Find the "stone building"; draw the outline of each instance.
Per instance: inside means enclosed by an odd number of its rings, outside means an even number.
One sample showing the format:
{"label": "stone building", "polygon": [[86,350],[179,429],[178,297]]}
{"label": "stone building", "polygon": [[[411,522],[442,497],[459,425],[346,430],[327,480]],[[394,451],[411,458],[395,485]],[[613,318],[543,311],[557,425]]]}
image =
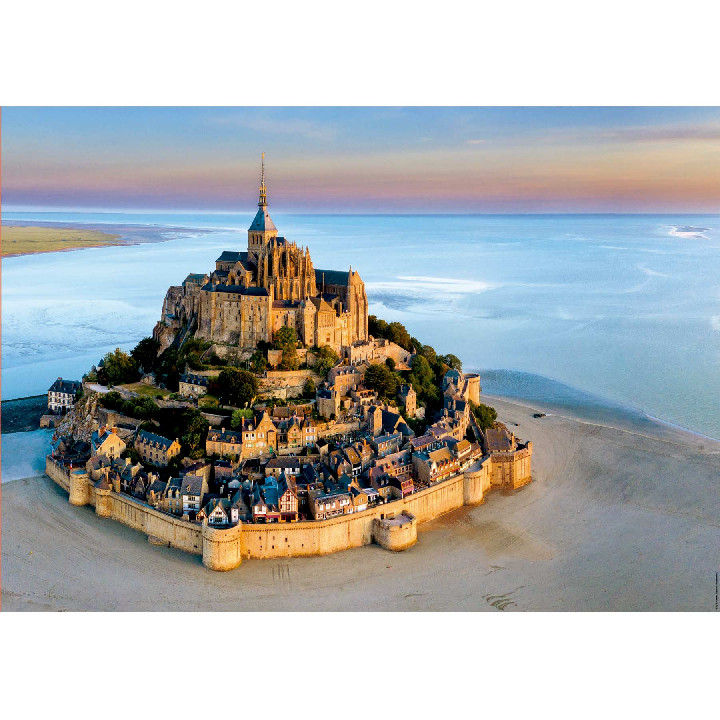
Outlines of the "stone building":
{"label": "stone building", "polygon": [[117,428],[114,427],[110,428],[102,426],[91,434],[91,456],[103,455],[111,459],[120,457],[121,453],[125,451],[126,447],[126,443],[117,435]]}
{"label": "stone building", "polygon": [[134,444],[135,448],[142,460],[159,467],[165,467],[172,459],[180,454],[181,448],[181,444],[177,438],[172,440],[141,429],[138,434]]}
{"label": "stone building", "polygon": [[182,285],[169,288],[163,304],[162,318],[152,333],[165,350],[180,333],[191,332],[198,338],[214,343],[216,352],[227,357],[246,356],[260,341],[271,342],[275,333],[283,326],[293,327],[304,347],[329,345],[338,353],[358,342],[368,340],[368,303],[364,283],[356,271],[321,270],[314,267],[308,249],[300,247],[281,236],[269,214],[263,162],[258,210],[248,230],[248,251],[225,251],[217,259],[215,268],[209,275],[189,274]]}
{"label": "stone building", "polygon": [[48,390],[48,408],[51,412],[64,413],[74,408],[76,396],[82,385],[81,381],[65,380],[59,377]]}

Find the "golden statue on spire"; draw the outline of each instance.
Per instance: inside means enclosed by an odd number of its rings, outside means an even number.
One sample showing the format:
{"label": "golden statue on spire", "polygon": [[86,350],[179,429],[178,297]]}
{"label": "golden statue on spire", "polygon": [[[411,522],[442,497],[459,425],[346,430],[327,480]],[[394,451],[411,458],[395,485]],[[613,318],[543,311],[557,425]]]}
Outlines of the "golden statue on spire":
{"label": "golden statue on spire", "polygon": [[264,172],[264,157],[265,153],[263,151],[262,155],[261,168],[261,176],[260,193],[258,207],[267,207],[267,199]]}

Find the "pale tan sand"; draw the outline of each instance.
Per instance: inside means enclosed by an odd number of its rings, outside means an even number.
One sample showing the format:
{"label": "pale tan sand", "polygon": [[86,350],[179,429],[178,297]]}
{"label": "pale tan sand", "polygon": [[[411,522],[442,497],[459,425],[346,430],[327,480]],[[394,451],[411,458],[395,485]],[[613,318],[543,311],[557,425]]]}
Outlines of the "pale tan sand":
{"label": "pale tan sand", "polygon": [[67,495],[46,478],[14,481],[2,486],[2,610],[607,610],[715,610],[715,573],[720,567],[720,443],[657,426],[658,440],[643,426],[641,435],[552,416],[536,419],[529,407],[495,400],[500,415],[520,437],[534,440],[534,483],[513,495],[491,494],[483,506],[458,511],[421,526],[417,546],[395,555],[373,545],[319,558],[265,561],[251,560],[229,574],[206,571],[198,557],[148,544],[145,536],[115,522],[97,518],[92,508],[74,508],[67,503]]}

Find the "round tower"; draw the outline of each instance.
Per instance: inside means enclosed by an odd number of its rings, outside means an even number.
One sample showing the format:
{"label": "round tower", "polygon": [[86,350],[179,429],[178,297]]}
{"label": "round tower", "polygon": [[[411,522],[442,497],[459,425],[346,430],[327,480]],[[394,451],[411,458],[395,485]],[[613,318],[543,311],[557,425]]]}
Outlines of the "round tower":
{"label": "round tower", "polygon": [[207,568],[217,571],[228,571],[236,568],[242,563],[242,523],[240,522],[235,526],[228,528],[216,528],[209,525],[205,519],[202,526],[202,562]]}
{"label": "round tower", "polygon": [[89,503],[89,492],[90,480],[88,474],[84,468],[82,468],[71,471],[69,478],[69,503],[78,506],[82,506]]}

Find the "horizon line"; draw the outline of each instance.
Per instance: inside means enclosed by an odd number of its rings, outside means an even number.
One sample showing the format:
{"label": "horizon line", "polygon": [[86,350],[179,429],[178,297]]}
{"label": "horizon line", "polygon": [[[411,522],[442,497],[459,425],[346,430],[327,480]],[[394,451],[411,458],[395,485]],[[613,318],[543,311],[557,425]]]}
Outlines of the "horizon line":
{"label": "horizon line", "polygon": [[[414,212],[408,211],[394,212],[320,211],[315,212],[303,211],[288,211],[278,210],[273,213],[279,216],[285,215],[306,216],[385,216],[389,217],[406,216],[424,216],[428,217],[441,216],[501,216],[505,217],[526,216],[670,216],[678,215],[693,216],[720,216],[720,211],[664,211],[660,212],[644,211],[547,211],[484,212],[468,211],[446,212]],[[185,209],[181,210],[147,209],[103,209],[60,207],[38,210],[34,209],[0,209],[0,221],[5,213],[21,214],[26,213],[44,214],[63,213],[100,214],[122,214],[177,215],[188,214],[252,216],[255,211]]]}

